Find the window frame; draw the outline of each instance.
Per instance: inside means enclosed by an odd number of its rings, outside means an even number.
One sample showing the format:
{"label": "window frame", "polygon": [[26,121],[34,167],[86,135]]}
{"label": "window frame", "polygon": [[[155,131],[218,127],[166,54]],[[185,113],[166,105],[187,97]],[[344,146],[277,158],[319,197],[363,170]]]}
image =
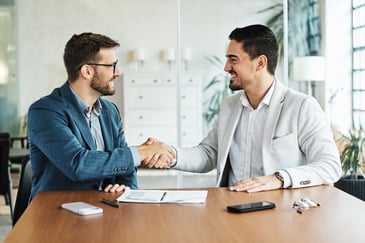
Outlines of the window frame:
{"label": "window frame", "polygon": [[364,62],[365,53],[365,0],[352,0],[352,66],[352,123],[353,127],[365,127],[365,60]]}

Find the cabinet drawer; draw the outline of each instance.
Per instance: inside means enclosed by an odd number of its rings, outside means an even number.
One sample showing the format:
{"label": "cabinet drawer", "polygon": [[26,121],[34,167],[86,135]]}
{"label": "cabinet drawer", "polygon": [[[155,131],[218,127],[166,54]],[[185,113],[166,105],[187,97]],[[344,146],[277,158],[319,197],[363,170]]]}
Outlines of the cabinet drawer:
{"label": "cabinet drawer", "polygon": [[184,107],[196,107],[200,99],[196,87],[191,87],[183,86],[183,88],[181,90],[181,106]]}
{"label": "cabinet drawer", "polygon": [[132,77],[134,78],[129,78],[126,80],[126,84],[129,86],[147,85],[158,85],[162,84],[162,80],[158,77]]}
{"label": "cabinet drawer", "polygon": [[201,138],[200,129],[196,126],[183,126],[182,128],[181,141],[183,146],[193,146],[198,145],[198,144],[201,140]]}
{"label": "cabinet drawer", "polygon": [[126,132],[127,142],[131,145],[138,145],[145,142],[149,136],[157,139],[165,143],[170,144],[175,144],[177,139],[176,140],[177,135],[176,126],[163,126],[165,127],[158,126],[150,126],[148,127],[131,127],[127,129],[126,128]]}
{"label": "cabinet drawer", "polygon": [[129,107],[152,108],[159,108],[176,107],[176,90],[172,87],[163,87],[161,86],[157,88],[155,87],[151,88],[143,87],[145,88],[135,87],[130,87],[126,95],[126,101]]}
{"label": "cabinet drawer", "polygon": [[[168,126],[164,127],[158,126],[151,126],[149,127],[131,127],[126,130],[126,135],[127,141],[129,145],[138,145],[144,143],[148,137],[152,137],[157,139],[167,144],[173,145],[177,145],[177,128],[174,126]],[[194,146],[198,144],[201,140],[200,129],[196,126],[183,126],[182,130],[181,137],[182,146]]]}
{"label": "cabinet drawer", "polygon": [[175,88],[176,86],[175,87],[176,83],[176,75],[165,75],[167,76],[163,76],[162,79],[162,84],[165,85],[174,85]]}
{"label": "cabinet drawer", "polygon": [[176,73],[168,72],[163,73],[140,73],[126,74],[123,80],[123,105],[122,114],[124,118],[125,133],[129,144],[134,145],[138,145],[145,142],[148,137],[153,137],[166,143],[176,145],[178,136],[177,132],[178,116],[177,108],[180,108],[181,142],[183,146],[188,145],[195,145],[199,143],[201,139],[202,125],[202,106],[201,74],[184,72],[179,78],[180,84],[179,98],[177,95],[177,77]]}
{"label": "cabinet drawer", "polygon": [[[132,110],[128,110],[124,118],[127,125],[131,127],[135,126],[146,125],[144,126],[153,125],[175,125],[177,122],[177,111],[174,109],[154,109],[148,110],[140,109],[136,109]],[[195,110],[183,109],[181,112],[181,125],[192,125],[199,124],[201,114],[196,112]]]}
{"label": "cabinet drawer", "polygon": [[181,78],[181,84],[188,85],[198,85],[200,81],[201,83],[201,79],[200,75],[182,75]]}
{"label": "cabinet drawer", "polygon": [[198,118],[202,116],[202,114],[198,113],[197,110],[189,109],[182,109],[181,112],[181,124],[184,125],[195,125],[199,124],[200,119]]}
{"label": "cabinet drawer", "polygon": [[135,110],[130,110],[127,112],[125,117],[127,125],[128,127],[144,125],[146,126],[153,125],[172,125],[176,124],[176,118],[177,114],[175,109],[163,109],[165,110],[157,109],[145,110],[143,109],[139,110],[137,109],[133,109]]}

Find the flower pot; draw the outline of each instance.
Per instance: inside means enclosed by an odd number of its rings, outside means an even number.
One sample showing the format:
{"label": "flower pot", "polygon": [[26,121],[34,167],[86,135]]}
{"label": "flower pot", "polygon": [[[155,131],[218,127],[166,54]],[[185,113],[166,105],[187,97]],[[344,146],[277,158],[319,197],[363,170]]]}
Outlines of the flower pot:
{"label": "flower pot", "polygon": [[334,184],[335,187],[344,191],[360,199],[365,201],[365,178],[362,176],[357,176],[357,178],[355,179],[350,179],[350,176],[343,176],[339,181]]}

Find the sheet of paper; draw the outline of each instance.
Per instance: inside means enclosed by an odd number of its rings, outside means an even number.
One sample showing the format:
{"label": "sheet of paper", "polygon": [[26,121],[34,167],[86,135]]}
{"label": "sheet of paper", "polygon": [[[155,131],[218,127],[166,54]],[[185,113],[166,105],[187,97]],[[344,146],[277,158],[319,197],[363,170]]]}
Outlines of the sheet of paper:
{"label": "sheet of paper", "polygon": [[137,190],[127,189],[121,196],[117,198],[117,201],[122,202],[127,202],[150,203],[205,203],[207,195],[207,190],[187,190],[183,191],[179,190]]}

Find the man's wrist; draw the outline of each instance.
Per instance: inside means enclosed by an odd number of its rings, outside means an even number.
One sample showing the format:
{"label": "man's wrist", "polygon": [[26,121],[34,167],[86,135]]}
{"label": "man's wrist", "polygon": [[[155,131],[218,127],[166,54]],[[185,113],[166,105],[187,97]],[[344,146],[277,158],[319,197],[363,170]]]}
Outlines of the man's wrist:
{"label": "man's wrist", "polygon": [[292,180],[290,175],[287,170],[283,169],[280,170],[276,172],[280,173],[279,174],[283,179],[283,183],[282,188],[290,188],[292,185]]}
{"label": "man's wrist", "polygon": [[175,147],[171,145],[169,146],[174,150],[175,154],[175,157],[172,161],[169,167],[170,168],[172,168],[176,166],[177,164],[177,151]]}
{"label": "man's wrist", "polygon": [[169,168],[172,168],[176,166],[177,162],[176,158],[175,160],[174,158],[169,166]]}
{"label": "man's wrist", "polygon": [[143,144],[140,145],[136,146],[135,146],[137,151],[138,151],[141,161],[142,161],[147,157],[146,152],[146,148],[147,146]]}
{"label": "man's wrist", "polygon": [[136,146],[131,146],[130,149],[132,156],[135,168],[136,167],[137,167],[141,165],[141,157],[139,152]]}
{"label": "man's wrist", "polygon": [[283,188],[284,186],[284,178],[280,172],[275,172],[274,174],[277,180],[278,179],[281,183],[281,187],[279,188]]}

